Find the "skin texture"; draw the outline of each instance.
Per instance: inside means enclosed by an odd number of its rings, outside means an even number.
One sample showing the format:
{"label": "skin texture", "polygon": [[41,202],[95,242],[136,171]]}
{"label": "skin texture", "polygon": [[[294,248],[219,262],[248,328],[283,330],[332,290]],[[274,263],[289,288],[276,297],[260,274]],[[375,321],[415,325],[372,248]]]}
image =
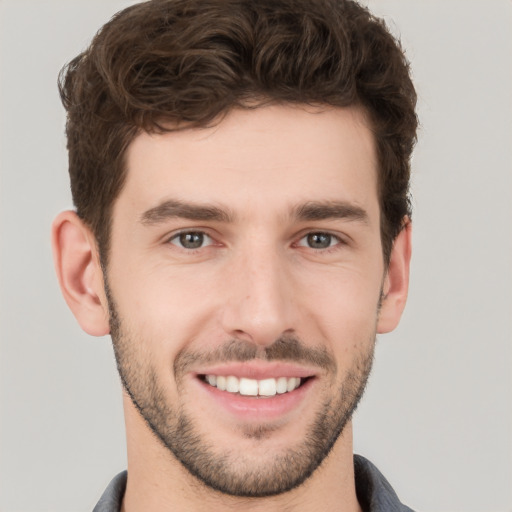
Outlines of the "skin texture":
{"label": "skin texture", "polygon": [[[388,332],[397,325],[406,300],[410,251],[410,228],[407,222],[395,242],[388,269],[384,268],[380,236],[376,162],[373,138],[362,113],[354,108],[342,109],[278,105],[249,110],[233,110],[213,128],[188,130],[162,135],[139,134],[127,150],[128,181],[114,204],[109,265],[104,277],[92,234],[71,211],[62,213],[53,224],[56,265],[64,296],[83,328],[92,335],[111,333],[125,392],[129,480],[123,508],[130,511],[172,506],[182,510],[230,509],[242,506],[250,510],[358,510],[353,478],[350,416],[362,392],[370,369],[376,332]],[[286,407],[268,412],[262,403],[269,399],[247,398],[242,412],[233,410],[231,397],[206,385],[200,376],[210,373],[277,377],[284,372],[309,377]]]}

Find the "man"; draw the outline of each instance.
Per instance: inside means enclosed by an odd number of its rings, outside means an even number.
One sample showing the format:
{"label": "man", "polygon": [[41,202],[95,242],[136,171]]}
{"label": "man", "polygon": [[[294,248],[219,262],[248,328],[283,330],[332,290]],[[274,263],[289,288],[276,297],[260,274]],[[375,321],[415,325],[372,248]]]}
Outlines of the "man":
{"label": "man", "polygon": [[82,328],[95,337],[110,333],[123,386],[129,469],[115,478],[96,507],[97,511],[199,510],[406,511],[387,481],[369,461],[353,454],[351,420],[371,369],[376,333],[390,332],[398,324],[407,296],[411,238],[408,192],[411,154],[416,135],[415,94],[402,51],[383,24],[355,2],[339,0],[154,0],[124,9],[100,30],[89,48],[70,63],[61,75],[61,94],[68,113],[67,128],[71,185],[76,211],[62,212],[53,223],[53,240],[56,268],[64,296]]}

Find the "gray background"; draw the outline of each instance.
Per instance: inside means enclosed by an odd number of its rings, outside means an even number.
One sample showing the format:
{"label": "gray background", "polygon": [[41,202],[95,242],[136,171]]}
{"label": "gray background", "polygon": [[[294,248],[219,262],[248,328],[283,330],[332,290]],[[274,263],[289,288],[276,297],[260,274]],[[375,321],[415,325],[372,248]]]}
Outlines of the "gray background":
{"label": "gray background", "polygon": [[[379,338],[375,368],[368,391],[355,417],[355,448],[380,467],[405,502],[424,512],[512,512],[512,346],[511,342],[512,292],[512,171],[511,166],[512,122],[512,3],[507,0],[476,1],[464,0],[374,0],[369,5],[400,33],[413,67],[419,94],[420,140],[414,159],[414,259],[409,303],[398,331]],[[117,10],[131,2],[119,0],[0,0],[0,244],[0,415],[0,511],[90,511],[111,477],[125,467],[124,429],[119,386],[109,338],[93,339],[82,333],[60,295],[54,275],[49,242],[50,224],[57,211],[71,206],[67,177],[63,111],[57,95],[56,76],[61,66],[85,47],[93,33]]]}

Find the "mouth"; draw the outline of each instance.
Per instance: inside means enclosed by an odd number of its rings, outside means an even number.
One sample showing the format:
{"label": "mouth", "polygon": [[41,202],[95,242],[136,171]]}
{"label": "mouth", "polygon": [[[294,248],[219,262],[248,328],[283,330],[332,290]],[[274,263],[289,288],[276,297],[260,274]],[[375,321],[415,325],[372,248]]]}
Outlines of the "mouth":
{"label": "mouth", "polygon": [[299,365],[291,363],[253,361],[238,363],[226,363],[197,369],[191,376],[198,386],[194,388],[198,391],[197,398],[205,408],[213,407],[216,417],[219,417],[219,410],[223,410],[238,421],[256,423],[282,420],[293,417],[300,417],[315,395],[319,373],[318,368]]}
{"label": "mouth", "polygon": [[233,375],[223,376],[225,375],[205,374],[198,377],[210,386],[219,390],[245,397],[270,398],[279,395],[283,395],[294,391],[306,383],[312,377],[287,377],[283,376],[275,378],[255,379],[244,377],[237,377]]}

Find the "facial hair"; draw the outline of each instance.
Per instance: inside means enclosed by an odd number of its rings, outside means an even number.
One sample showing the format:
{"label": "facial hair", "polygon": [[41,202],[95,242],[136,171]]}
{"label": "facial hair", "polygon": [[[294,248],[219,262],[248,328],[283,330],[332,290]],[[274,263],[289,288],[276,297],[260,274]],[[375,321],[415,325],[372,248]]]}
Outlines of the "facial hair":
{"label": "facial hair", "polygon": [[[197,423],[184,409],[183,404],[171,403],[154,367],[150,361],[151,356],[140,349],[144,342],[132,335],[122,322],[110,290],[107,284],[105,290],[109,305],[111,334],[118,371],[124,388],[147,425],[162,444],[192,475],[209,488],[231,496],[242,497],[263,497],[281,494],[300,486],[325,460],[355,410],[364,391],[372,366],[375,342],[375,332],[370,340],[361,340],[361,345],[365,347],[337,387],[320,405],[304,436],[284,451],[259,464],[234,449],[220,451],[202,435]],[[325,370],[336,384],[337,367],[334,357],[325,349],[311,348],[294,336],[278,338],[271,346],[262,348],[243,340],[230,340],[212,352],[194,352],[184,349],[176,357],[174,364],[174,374],[178,391],[182,395],[183,377],[194,364],[260,360],[272,361],[281,360],[315,365]],[[259,441],[271,436],[276,427],[270,423],[243,427],[243,437]]]}

